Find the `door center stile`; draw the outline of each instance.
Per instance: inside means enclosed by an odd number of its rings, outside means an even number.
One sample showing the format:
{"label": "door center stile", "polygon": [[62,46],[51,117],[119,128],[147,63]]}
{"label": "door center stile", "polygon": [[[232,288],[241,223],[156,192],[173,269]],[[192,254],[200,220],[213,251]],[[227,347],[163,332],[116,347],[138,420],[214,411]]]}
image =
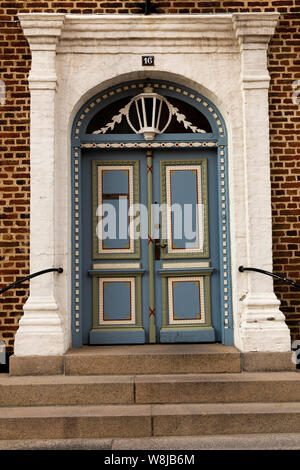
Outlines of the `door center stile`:
{"label": "door center stile", "polygon": [[148,220],[148,264],[149,274],[148,272],[149,280],[149,343],[156,343],[156,333],[155,310],[155,281],[154,258],[154,237],[153,216],[152,212],[153,198],[153,154],[152,150],[147,150],[146,154],[147,164],[147,198]]}

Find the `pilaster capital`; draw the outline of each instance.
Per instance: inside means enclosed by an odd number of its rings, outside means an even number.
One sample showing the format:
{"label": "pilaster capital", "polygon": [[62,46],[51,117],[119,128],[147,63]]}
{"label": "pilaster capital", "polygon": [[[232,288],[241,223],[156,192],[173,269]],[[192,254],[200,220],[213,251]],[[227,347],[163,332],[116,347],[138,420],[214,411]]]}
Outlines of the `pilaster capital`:
{"label": "pilaster capital", "polygon": [[240,50],[242,58],[241,66],[241,81],[243,90],[268,89],[269,85],[270,79],[267,67],[267,49],[270,39],[274,33],[277,22],[279,17],[279,13],[275,12],[265,13],[233,13],[232,16],[233,27],[235,34],[240,46]]}
{"label": "pilaster capital", "polygon": [[34,13],[30,14],[24,13],[26,14],[19,14],[20,23],[24,33],[29,43],[31,50],[50,51],[55,51],[58,39],[61,35],[66,15],[61,13]]}
{"label": "pilaster capital", "polygon": [[62,32],[65,19],[65,14],[39,13],[34,13],[30,14],[20,14],[19,17],[24,34],[29,43],[32,55],[32,64],[30,73],[28,78],[30,90],[40,90],[42,89],[55,91],[57,82],[56,69],[56,47]]}
{"label": "pilaster capital", "polygon": [[232,20],[235,33],[242,49],[267,49],[268,44],[274,32],[280,15],[278,12],[268,12],[264,13],[258,12],[260,13],[232,13]]}

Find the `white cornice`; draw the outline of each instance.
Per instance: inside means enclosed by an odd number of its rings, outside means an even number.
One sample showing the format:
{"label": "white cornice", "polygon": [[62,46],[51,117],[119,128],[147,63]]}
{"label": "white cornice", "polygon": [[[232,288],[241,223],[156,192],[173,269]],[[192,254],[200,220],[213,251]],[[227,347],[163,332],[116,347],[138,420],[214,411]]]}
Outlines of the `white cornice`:
{"label": "white cornice", "polygon": [[32,67],[29,78],[31,88],[43,88],[56,89],[56,54],[62,54],[156,54],[196,54],[211,53],[242,54],[241,80],[244,88],[268,88],[269,78],[266,61],[266,52],[269,41],[274,32],[279,16],[275,11],[269,13],[240,13],[212,15],[85,15],[50,13],[32,13],[19,15],[22,27],[32,52]]}
{"label": "white cornice", "polygon": [[22,27],[32,49],[55,47],[58,53],[139,53],[158,52],[165,53],[188,52],[192,53],[209,52],[238,52],[239,43],[255,44],[260,43],[266,45],[274,31],[275,26],[278,19],[278,13],[242,13],[207,15],[203,14],[187,15],[86,15],[69,14],[33,13],[19,15]]}
{"label": "white cornice", "polygon": [[210,16],[200,15],[153,15],[149,16],[141,15],[88,15],[83,20],[81,15],[66,15],[66,21],[59,48],[59,52],[83,52],[96,53],[100,50],[106,53],[157,53],[198,52],[219,47],[229,48],[234,46],[235,39],[230,17],[223,15]]}

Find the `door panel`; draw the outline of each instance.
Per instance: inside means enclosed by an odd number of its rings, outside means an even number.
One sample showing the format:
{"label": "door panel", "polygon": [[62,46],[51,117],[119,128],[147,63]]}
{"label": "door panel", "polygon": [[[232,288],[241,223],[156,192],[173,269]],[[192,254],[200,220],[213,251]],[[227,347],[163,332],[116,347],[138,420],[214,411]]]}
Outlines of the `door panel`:
{"label": "door panel", "polygon": [[[214,278],[214,289],[220,289],[215,280],[218,275],[216,271],[217,263],[217,249],[215,245],[210,250],[209,213],[210,199],[218,197],[212,190],[209,194],[208,181],[208,176],[216,171],[216,157],[215,152],[202,153],[188,152],[178,154],[173,152],[156,152],[154,160],[154,174],[160,173],[159,184],[154,185],[154,199],[161,204],[167,204],[166,214],[162,213],[161,222],[161,257],[155,263],[157,322],[157,335],[160,342],[211,342],[216,341],[217,335],[212,323],[211,306],[211,278]],[[217,213],[211,213],[212,218],[211,223],[214,231],[218,231]],[[220,298],[217,290],[215,290],[213,306],[219,310],[216,300]]]}
{"label": "door panel", "polygon": [[130,160],[126,161],[114,160],[94,160],[92,163],[92,173],[93,183],[92,187],[93,199],[93,245],[94,249],[93,256],[94,259],[107,259],[140,258],[140,240],[134,238],[134,222],[133,215],[129,215],[129,209],[132,205],[140,203],[140,179],[139,160]]}
{"label": "door panel", "polygon": [[[83,281],[84,285],[84,301],[88,311],[86,317],[92,312],[92,321],[85,320],[85,341],[91,344],[137,344],[146,342],[147,314],[142,299],[147,302],[146,280],[144,278],[147,268],[147,258],[145,254],[145,242],[134,237],[135,221],[128,208],[141,202],[145,203],[145,188],[142,198],[140,193],[141,183],[141,169],[145,170],[144,154],[138,152],[125,154],[118,152],[112,152],[100,153],[86,152],[83,158],[83,187],[82,194],[83,216],[83,227],[82,248],[84,255]],[[88,301],[91,295],[92,302]]]}
{"label": "door panel", "polygon": [[131,271],[127,273],[118,269],[115,270],[111,267],[110,273],[98,271],[92,272],[93,280],[93,325],[89,336],[90,344],[128,344],[132,343],[136,344],[145,342],[145,331],[143,327],[142,314],[141,293],[142,295],[141,276],[138,272]]}
{"label": "door panel", "polygon": [[[85,342],[92,344],[123,344],[153,342],[211,342],[220,340],[219,252],[217,189],[217,155],[215,150],[203,151],[154,151],[150,158],[149,152],[125,151],[85,152],[82,165],[83,174],[82,207],[91,209],[83,211],[83,235],[82,239],[84,300],[85,322]],[[159,219],[153,221],[153,231],[143,226],[146,219],[127,209],[138,203],[151,210],[152,215],[161,209]],[[115,225],[111,225],[111,214],[115,214]],[[139,229],[142,239],[137,236]]]}
{"label": "door panel", "polygon": [[167,203],[167,238],[168,244],[165,255],[176,258],[180,255],[185,258],[191,255],[196,256],[203,255],[204,241],[204,227],[202,213],[202,209],[207,200],[206,194],[203,195],[203,183],[206,188],[206,160],[199,162],[190,161],[186,162],[179,162],[175,160],[172,164],[167,161],[161,161],[161,168],[160,175],[162,191],[162,204]]}
{"label": "door panel", "polygon": [[[206,159],[193,160],[188,159],[184,160],[180,159],[174,160],[160,160],[158,156],[156,162],[160,161],[161,204],[167,206],[166,213],[166,223],[162,219],[162,237],[166,233],[167,243],[166,249],[162,254],[162,258],[196,258],[209,256],[208,245],[207,188],[207,163]],[[159,198],[158,193],[153,196]]]}

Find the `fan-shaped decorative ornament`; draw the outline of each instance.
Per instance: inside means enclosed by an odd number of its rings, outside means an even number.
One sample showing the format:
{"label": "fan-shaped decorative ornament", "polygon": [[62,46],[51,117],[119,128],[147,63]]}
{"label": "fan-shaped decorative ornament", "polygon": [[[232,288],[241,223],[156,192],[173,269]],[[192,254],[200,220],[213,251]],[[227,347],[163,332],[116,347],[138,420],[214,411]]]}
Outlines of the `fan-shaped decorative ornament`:
{"label": "fan-shaped decorative ornament", "polygon": [[174,115],[178,123],[182,123],[185,129],[189,129],[195,133],[206,133],[206,131],[198,128],[186,119],[186,115],[179,113],[178,109],[171,104],[165,97],[154,92],[153,87],[145,87],[143,92],[132,98],[126,106],[119,110],[119,114],[112,117],[112,120],[103,127],[93,132],[93,134],[103,134],[114,129],[115,125],[120,123],[123,116],[125,116],[129,126],[137,134],[143,134],[145,139],[149,141],[154,139],[157,134],[162,134],[168,127]]}

